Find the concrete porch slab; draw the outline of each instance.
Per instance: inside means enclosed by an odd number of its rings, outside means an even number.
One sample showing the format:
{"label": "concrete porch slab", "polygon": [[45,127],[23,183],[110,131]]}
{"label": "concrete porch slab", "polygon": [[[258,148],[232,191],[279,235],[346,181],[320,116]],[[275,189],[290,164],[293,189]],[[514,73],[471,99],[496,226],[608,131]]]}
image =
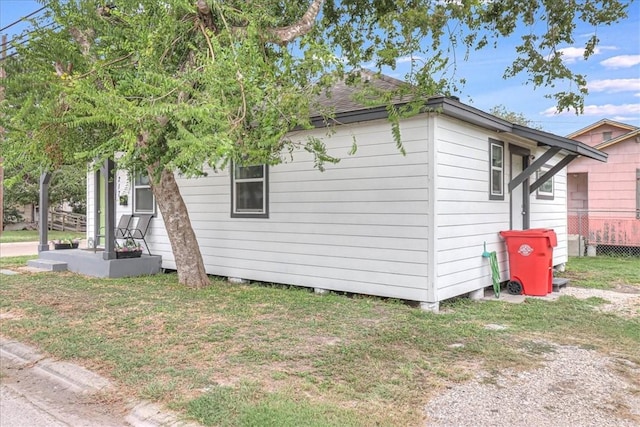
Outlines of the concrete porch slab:
{"label": "concrete porch slab", "polygon": [[79,249],[69,249],[71,250],[45,251],[39,252],[39,260],[45,260],[63,262],[67,263],[67,269],[72,272],[94,277],[107,278],[114,278],[129,277],[158,274],[162,271],[161,263],[162,257],[158,255],[143,255],[139,258],[103,260],[103,252],[94,252],[93,250]]}

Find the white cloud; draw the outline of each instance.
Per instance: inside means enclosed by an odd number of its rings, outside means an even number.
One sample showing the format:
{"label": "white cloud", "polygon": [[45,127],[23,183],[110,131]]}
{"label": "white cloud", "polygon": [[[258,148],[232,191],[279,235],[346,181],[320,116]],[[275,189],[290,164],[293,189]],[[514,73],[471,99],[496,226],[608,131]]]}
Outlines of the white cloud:
{"label": "white cloud", "polygon": [[600,62],[600,64],[607,68],[615,69],[622,68],[629,68],[634,66],[640,64],[640,55],[619,55],[607,59]]}
{"label": "white cloud", "polygon": [[[583,58],[585,50],[584,48],[568,47],[567,48],[563,48],[558,51],[562,54],[563,61],[567,63],[575,63],[579,59]],[[596,47],[595,54],[600,53]]]}
{"label": "white cloud", "polygon": [[631,123],[638,120],[638,117],[636,116],[615,116],[611,118],[612,120],[623,123]]}
{"label": "white cloud", "polygon": [[425,61],[423,57],[419,56],[402,56],[404,57],[400,57],[395,61],[399,64],[407,63],[411,63],[413,61],[419,61],[423,62]]}
{"label": "white cloud", "polygon": [[[611,104],[599,105],[588,105],[584,107],[583,115],[588,116],[622,117],[631,116],[637,117],[640,113],[640,103],[636,104],[629,104],[615,105]],[[555,106],[543,111],[541,114],[548,117],[558,115],[575,115],[575,112],[571,111],[564,111],[559,114]]]}
{"label": "white cloud", "polygon": [[[562,54],[562,58],[564,62],[569,64],[574,63],[579,59],[584,59],[585,48],[575,47],[567,47],[557,50]],[[617,47],[613,46],[600,46],[594,48],[592,55],[596,55],[601,53],[605,50],[617,50]]]}
{"label": "white cloud", "polygon": [[631,79],[615,79],[593,80],[587,84],[589,91],[596,92],[618,93],[619,92],[631,92],[640,90],[640,78],[633,78]]}

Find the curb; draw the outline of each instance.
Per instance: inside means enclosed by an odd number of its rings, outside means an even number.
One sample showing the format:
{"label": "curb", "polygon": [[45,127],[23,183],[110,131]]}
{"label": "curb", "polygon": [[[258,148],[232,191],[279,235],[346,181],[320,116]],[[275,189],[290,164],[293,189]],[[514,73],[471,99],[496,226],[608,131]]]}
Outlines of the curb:
{"label": "curb", "polygon": [[36,374],[48,376],[55,381],[69,388],[76,393],[94,393],[99,391],[108,390],[113,388],[112,384],[106,379],[80,366],[65,362],[57,361],[50,358],[46,358],[30,347],[16,341],[11,341],[0,337],[0,357],[6,357],[20,364],[29,366]]}
{"label": "curb", "polygon": [[[115,389],[114,385],[107,379],[78,365],[48,358],[37,352],[37,350],[20,342],[0,337],[0,359],[10,360],[25,370],[29,370],[37,375],[46,377],[51,380],[75,393],[82,394],[91,394]],[[132,402],[129,408],[129,412],[124,418],[127,424],[134,427],[200,427],[200,425],[190,422],[180,421],[177,414],[165,410],[159,405],[149,402],[143,401],[141,402]]]}

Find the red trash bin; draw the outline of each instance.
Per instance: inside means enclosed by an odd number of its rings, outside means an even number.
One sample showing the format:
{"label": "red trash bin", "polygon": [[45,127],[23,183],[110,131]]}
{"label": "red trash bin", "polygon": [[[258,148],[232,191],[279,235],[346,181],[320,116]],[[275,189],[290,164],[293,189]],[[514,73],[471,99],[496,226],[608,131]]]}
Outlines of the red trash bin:
{"label": "red trash bin", "polygon": [[521,294],[533,296],[545,296],[553,291],[553,247],[557,246],[557,237],[553,229],[536,229],[501,231],[500,234],[506,242],[509,260],[510,280],[506,289],[512,294]]}

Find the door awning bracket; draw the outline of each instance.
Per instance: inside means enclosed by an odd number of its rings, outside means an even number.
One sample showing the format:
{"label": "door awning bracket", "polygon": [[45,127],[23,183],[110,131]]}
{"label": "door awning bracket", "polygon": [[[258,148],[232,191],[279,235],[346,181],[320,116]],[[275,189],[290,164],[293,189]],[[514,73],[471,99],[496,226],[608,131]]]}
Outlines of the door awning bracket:
{"label": "door awning bracket", "polygon": [[532,193],[536,190],[543,184],[550,179],[578,156],[575,154],[567,155],[567,156],[555,165],[533,183],[529,188],[529,192]]}
{"label": "door awning bracket", "polygon": [[539,157],[535,161],[509,182],[508,186],[509,192],[511,192],[528,178],[536,171],[545,164],[558,153],[562,149],[559,147],[551,147]]}

